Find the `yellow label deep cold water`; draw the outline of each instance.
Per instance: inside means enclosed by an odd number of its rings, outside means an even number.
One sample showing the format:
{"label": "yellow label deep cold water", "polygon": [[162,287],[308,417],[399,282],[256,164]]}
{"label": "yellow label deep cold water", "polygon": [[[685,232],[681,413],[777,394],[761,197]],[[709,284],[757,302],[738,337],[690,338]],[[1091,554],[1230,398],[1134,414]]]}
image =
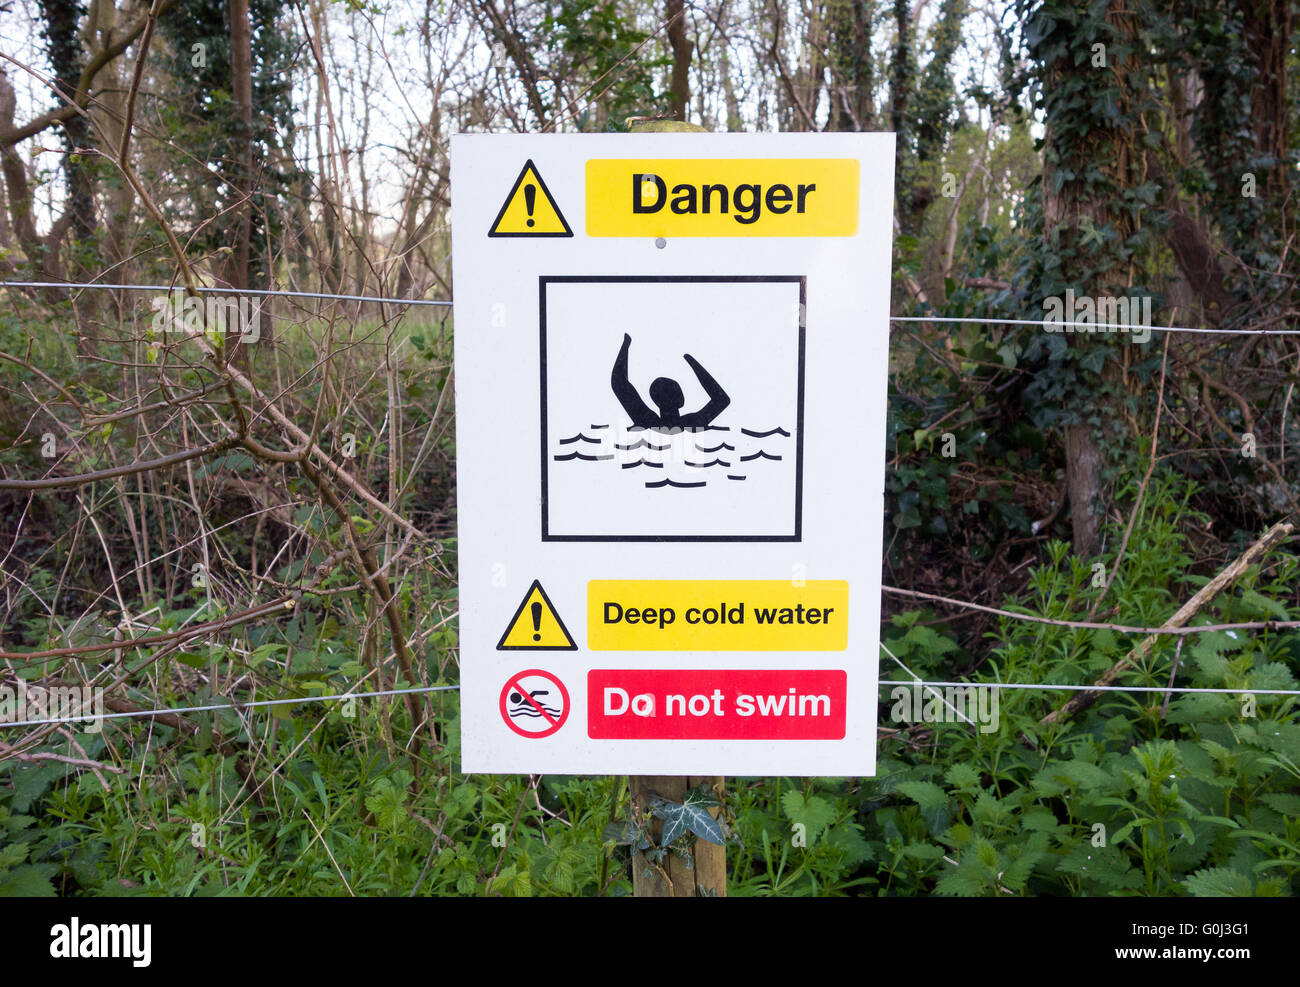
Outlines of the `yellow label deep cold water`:
{"label": "yellow label deep cold water", "polygon": [[591,580],[588,584],[588,649],[595,651],[835,651],[847,648],[849,584],[842,580],[812,580],[797,584],[789,580]]}
{"label": "yellow label deep cold water", "polygon": [[860,163],[851,157],[816,159],[591,159],[586,162],[586,230],[591,237],[845,237],[857,234],[859,218]]}

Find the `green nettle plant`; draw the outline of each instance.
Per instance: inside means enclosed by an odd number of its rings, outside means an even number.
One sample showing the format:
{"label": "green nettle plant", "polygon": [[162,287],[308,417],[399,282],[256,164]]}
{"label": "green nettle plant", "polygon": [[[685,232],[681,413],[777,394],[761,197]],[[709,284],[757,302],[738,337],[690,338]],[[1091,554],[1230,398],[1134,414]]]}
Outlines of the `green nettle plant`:
{"label": "green nettle plant", "polygon": [[[936,728],[928,750],[901,751],[894,789],[915,807],[890,814],[895,858],[939,861],[922,877],[940,894],[1003,894],[1286,895],[1294,892],[1297,848],[1292,814],[1300,805],[1296,789],[1300,734],[1293,697],[1229,694],[1112,693],[1063,726],[1044,726],[1038,721],[1062,700],[1031,690],[1002,690],[1000,731],[988,736],[954,723]],[[1124,685],[1160,687],[1173,679],[1181,686],[1234,690],[1293,690],[1299,637],[1293,632],[1216,631],[1188,636],[1182,645],[1168,636],[1119,680]],[[1191,519],[1174,481],[1156,481],[1123,565],[1123,590],[1114,623],[1157,625],[1205,580],[1195,576],[1163,583],[1156,574],[1185,571],[1190,563],[1181,531]],[[1003,620],[994,654],[975,681],[1087,683],[1128,654],[1133,640],[1112,633]],[[1256,569],[1197,619],[1204,624],[1285,618],[1297,559],[1284,555],[1271,563],[1268,577]],[[1073,614],[1098,591],[1063,542],[1049,547],[1049,563],[1032,573],[1030,607],[1047,616]],[[949,677],[959,669],[926,662],[915,644],[934,633],[909,618],[895,618],[896,632],[885,642],[896,654],[909,653],[928,677]]]}

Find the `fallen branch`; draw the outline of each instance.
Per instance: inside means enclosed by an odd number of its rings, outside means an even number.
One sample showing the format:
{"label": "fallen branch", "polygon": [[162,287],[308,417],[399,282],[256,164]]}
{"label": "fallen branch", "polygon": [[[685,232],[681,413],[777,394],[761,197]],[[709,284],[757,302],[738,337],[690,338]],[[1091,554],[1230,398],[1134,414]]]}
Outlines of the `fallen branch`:
{"label": "fallen branch", "polygon": [[[394,524],[423,541],[429,540],[425,534],[382,502],[361,482],[339,465],[300,427],[289,418],[246,376],[232,365],[226,365],[223,369],[230,379],[248,394],[283,429],[312,455],[316,457],[319,462],[336,480],[349,488],[357,496]],[[220,367],[221,362],[214,348],[200,335],[195,341],[208,357]]]}
{"label": "fallen branch", "polygon": [[1010,290],[1012,286],[1009,281],[985,277],[966,277],[958,279],[958,283],[968,287],[980,289],[993,290]]}
{"label": "fallen branch", "polygon": [[1244,630],[1279,630],[1300,629],[1300,620],[1267,620],[1185,626],[1165,625],[1158,627],[1150,627],[1044,617],[1036,614],[1020,613],[933,594],[885,585],[881,587],[884,593],[932,601],[1018,620],[1056,626],[1087,630],[1107,630],[1127,634],[1182,636],[1201,633]]}
{"label": "fallen branch", "polygon": [[27,652],[0,651],[0,660],[11,660],[26,661],[116,650],[128,650],[164,642],[188,640],[193,637],[225,629],[278,611],[282,612],[295,606],[294,595],[285,595],[273,601],[232,614],[217,620],[171,632],[138,638],[126,638],[95,644]]}
{"label": "fallen branch", "polygon": [[[1161,630],[1180,628],[1273,548],[1290,536],[1294,526],[1289,523],[1278,522],[1240,556],[1193,595],[1166,623]],[[1146,638],[1097,680],[1094,686],[1108,686],[1135,663],[1149,654],[1158,638],[1155,634]],[[1041,719],[1039,725],[1046,726],[1060,723],[1096,702],[1101,693],[1093,691],[1078,693],[1064,705]]]}
{"label": "fallen branch", "polygon": [[145,472],[230,450],[242,442],[236,437],[221,440],[196,448],[150,460],[134,462],[93,472],[68,476],[55,476],[34,480],[12,480],[0,479],[0,490],[44,490],[82,486],[96,481]]}
{"label": "fallen branch", "polygon": [[95,761],[46,752],[30,753],[9,753],[0,754],[0,759],[12,758],[19,761],[28,762],[55,761],[77,767],[106,771],[117,774],[125,774],[125,769]]}

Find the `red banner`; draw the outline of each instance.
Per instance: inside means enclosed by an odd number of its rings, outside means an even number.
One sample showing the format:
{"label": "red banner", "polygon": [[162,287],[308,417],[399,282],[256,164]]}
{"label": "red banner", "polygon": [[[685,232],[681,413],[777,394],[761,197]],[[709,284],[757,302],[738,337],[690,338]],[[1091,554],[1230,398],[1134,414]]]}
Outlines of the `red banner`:
{"label": "red banner", "polygon": [[845,737],[847,673],[840,670],[618,670],[595,669],[588,672],[588,736],[593,739],[841,740]]}

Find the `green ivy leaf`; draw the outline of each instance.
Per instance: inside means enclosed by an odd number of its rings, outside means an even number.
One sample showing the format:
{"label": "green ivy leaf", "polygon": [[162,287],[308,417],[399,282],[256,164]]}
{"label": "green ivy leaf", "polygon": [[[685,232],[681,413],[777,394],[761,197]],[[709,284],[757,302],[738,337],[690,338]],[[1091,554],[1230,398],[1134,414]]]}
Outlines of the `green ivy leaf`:
{"label": "green ivy leaf", "polygon": [[660,841],[660,847],[667,847],[689,830],[697,837],[719,845],[725,845],[726,838],[717,821],[711,816],[702,800],[688,796],[686,803],[677,803],[654,795],[651,800],[651,811],[654,816],[665,821]]}
{"label": "green ivy leaf", "polygon": [[643,851],[652,847],[653,843],[647,836],[643,829],[630,820],[611,822],[602,831],[603,842],[609,844],[634,846],[638,851]]}

